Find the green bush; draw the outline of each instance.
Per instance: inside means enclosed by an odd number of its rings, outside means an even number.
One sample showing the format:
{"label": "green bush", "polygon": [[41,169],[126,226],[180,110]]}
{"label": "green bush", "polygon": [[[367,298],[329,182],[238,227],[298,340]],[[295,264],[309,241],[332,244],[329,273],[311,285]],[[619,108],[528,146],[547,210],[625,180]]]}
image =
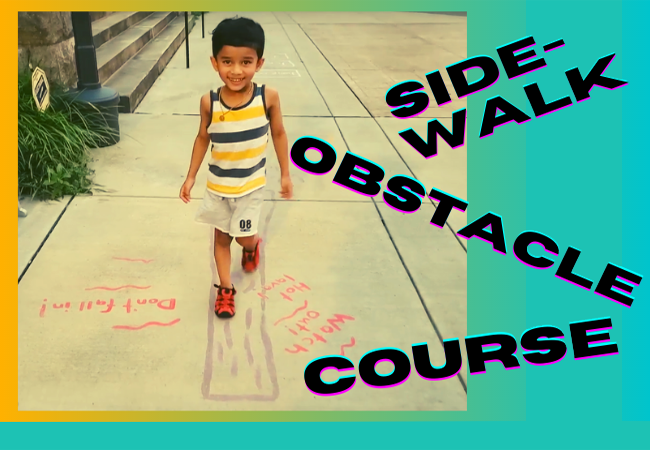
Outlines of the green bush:
{"label": "green bush", "polygon": [[112,144],[115,132],[108,127],[102,111],[93,105],[87,103],[73,102],[60,85],[50,82],[50,107],[42,113],[38,110],[33,99],[31,81],[31,72],[19,74],[18,87],[18,167],[19,195],[27,195],[40,200],[58,199],[64,196],[90,193],[92,188],[91,171],[88,166],[89,158],[88,150]]}

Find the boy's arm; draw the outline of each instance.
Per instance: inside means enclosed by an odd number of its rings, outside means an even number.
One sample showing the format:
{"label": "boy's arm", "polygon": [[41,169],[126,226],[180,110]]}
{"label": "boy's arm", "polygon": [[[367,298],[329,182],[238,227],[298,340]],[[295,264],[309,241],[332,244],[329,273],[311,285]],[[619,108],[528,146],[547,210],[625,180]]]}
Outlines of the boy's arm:
{"label": "boy's arm", "polygon": [[284,198],[291,198],[292,194],[292,185],[290,177],[289,162],[288,139],[284,128],[279,96],[277,91],[267,86],[266,91],[267,107],[269,114],[270,125],[273,142],[280,168],[281,174],[281,185],[282,189],[281,193]]}
{"label": "boy's arm", "polygon": [[210,136],[208,132],[208,128],[211,122],[210,112],[211,108],[210,104],[211,100],[210,95],[206,94],[201,98],[200,109],[201,122],[198,134],[195,140],[189,170],[185,182],[181,188],[180,197],[187,204],[190,200],[190,192],[194,184],[196,175],[203,161],[206,152],[210,143]]}
{"label": "boy's arm", "polygon": [[189,171],[188,171],[187,179],[194,179],[201,165],[210,142],[210,136],[208,133],[208,128],[211,122],[211,118],[209,116],[211,108],[210,103],[211,99],[208,93],[201,98],[200,110],[201,114],[201,119],[199,131],[194,144]]}

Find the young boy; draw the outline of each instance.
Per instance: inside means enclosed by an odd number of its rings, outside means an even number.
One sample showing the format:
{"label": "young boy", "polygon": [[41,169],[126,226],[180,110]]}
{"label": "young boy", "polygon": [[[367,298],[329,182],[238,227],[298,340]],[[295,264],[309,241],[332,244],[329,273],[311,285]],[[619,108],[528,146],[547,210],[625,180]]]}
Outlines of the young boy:
{"label": "young boy", "polygon": [[259,262],[260,251],[258,229],[266,180],[266,148],[270,129],[281,172],[281,197],[290,199],[293,188],[289,172],[288,143],[282,120],[279,97],[276,90],[252,82],[254,75],[262,68],[265,39],[264,31],[258,23],[246,18],[231,18],[222,21],[213,31],[211,63],[225,85],[203,96],[200,103],[201,123],[194,145],[189,171],[180,192],[180,199],[189,204],[191,190],[195,182],[195,178],[210,143],[212,144],[207,187],[202,205],[197,212],[196,220],[215,227],[215,243],[214,254],[220,282],[215,306],[215,314],[221,318],[234,317],[236,291],[230,276],[232,238],[243,247],[241,263],[244,271],[248,273],[255,271]]}

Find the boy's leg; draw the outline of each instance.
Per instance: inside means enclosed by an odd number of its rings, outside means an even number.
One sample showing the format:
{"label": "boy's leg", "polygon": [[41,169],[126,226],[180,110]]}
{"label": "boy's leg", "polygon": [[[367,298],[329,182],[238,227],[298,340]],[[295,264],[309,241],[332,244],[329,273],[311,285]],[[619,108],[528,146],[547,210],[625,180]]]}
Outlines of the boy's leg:
{"label": "boy's leg", "polygon": [[259,246],[260,241],[258,231],[264,196],[264,189],[259,189],[237,200],[235,210],[233,214],[231,228],[231,235],[235,237],[237,243],[243,247],[242,261],[241,263],[244,271],[249,273],[254,271],[257,267],[259,263],[259,255],[260,251]]}
{"label": "boy's leg", "polygon": [[242,237],[237,237],[236,242],[243,247],[244,250],[248,252],[255,252],[257,245],[259,241],[259,234],[256,233],[254,236]]}
{"label": "boy's leg", "polygon": [[215,314],[220,318],[232,318],[235,314],[235,297],[236,291],[231,281],[230,274],[231,255],[230,248],[232,240],[231,236],[215,228],[215,259],[220,282],[220,286],[215,286],[218,290],[215,306]]}
{"label": "boy's leg", "polygon": [[221,288],[232,288],[230,269],[231,263],[231,249],[232,237],[229,235],[215,228],[215,244],[214,251],[216,264]]}
{"label": "boy's leg", "polygon": [[234,297],[237,292],[232,284],[230,275],[231,257],[230,249],[232,238],[228,233],[232,219],[234,209],[229,200],[211,192],[206,189],[201,207],[196,212],[196,221],[208,224],[215,228],[214,254],[220,285],[215,285],[218,289],[215,305],[215,314],[221,318],[229,318],[235,315]]}
{"label": "boy's leg", "polygon": [[255,236],[239,238],[237,238],[237,242],[243,247],[241,264],[244,271],[248,273],[254,272],[257,268],[259,264],[260,253],[259,244],[260,240],[257,234]]}

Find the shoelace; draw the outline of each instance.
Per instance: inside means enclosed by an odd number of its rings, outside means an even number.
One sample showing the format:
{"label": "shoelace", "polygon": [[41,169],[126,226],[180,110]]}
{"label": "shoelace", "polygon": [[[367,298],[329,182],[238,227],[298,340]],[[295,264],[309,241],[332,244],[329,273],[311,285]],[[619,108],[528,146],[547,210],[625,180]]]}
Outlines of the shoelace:
{"label": "shoelace", "polygon": [[[232,313],[232,311],[234,308],[234,302],[232,290],[231,290],[230,294],[226,294],[227,298],[222,292],[220,296],[218,294],[215,304],[215,310],[219,312],[223,311],[225,309]],[[219,289],[219,287],[215,284],[215,288]]]}
{"label": "shoelace", "polygon": [[234,302],[232,298],[233,297],[226,298],[222,297],[217,299],[216,306],[217,310],[220,311],[227,310],[231,312],[234,307]]}

